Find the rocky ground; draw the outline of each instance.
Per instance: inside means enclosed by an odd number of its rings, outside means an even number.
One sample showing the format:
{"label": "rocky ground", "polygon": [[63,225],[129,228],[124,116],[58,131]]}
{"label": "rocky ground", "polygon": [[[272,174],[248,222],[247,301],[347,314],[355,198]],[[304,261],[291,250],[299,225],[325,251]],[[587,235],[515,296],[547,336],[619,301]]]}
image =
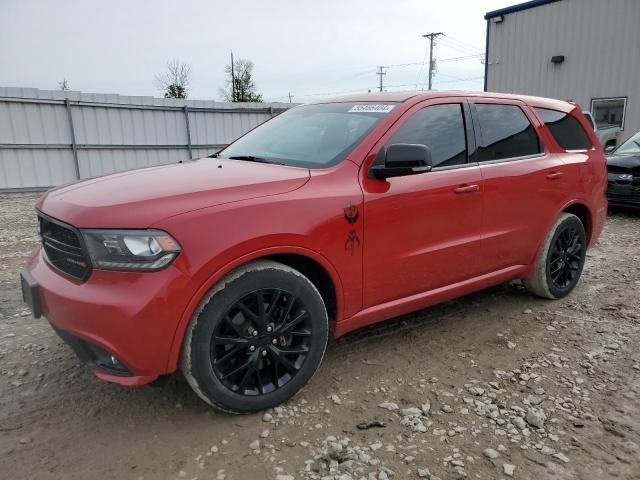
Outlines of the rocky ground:
{"label": "rocky ground", "polygon": [[599,244],[591,250],[580,287],[565,300],[551,302],[533,298],[517,283],[505,285],[355,332],[331,344],[319,372],[308,386],[288,404],[258,415],[232,416],[215,412],[202,403],[178,376],[162,387],[125,388],[98,381],[54,334],[44,319],[34,320],[22,304],[17,275],[28,253],[37,244],[33,195],[0,197],[0,478],[75,479],[304,479],[349,480],[492,478],[551,479],[640,478],[640,214],[629,212],[612,212]]}

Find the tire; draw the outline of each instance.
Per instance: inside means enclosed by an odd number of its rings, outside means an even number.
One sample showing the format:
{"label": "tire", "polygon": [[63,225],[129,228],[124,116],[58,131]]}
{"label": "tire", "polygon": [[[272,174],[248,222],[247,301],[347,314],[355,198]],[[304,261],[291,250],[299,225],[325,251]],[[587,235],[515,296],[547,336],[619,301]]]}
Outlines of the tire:
{"label": "tire", "polygon": [[584,226],[579,218],[573,214],[563,213],[559,217],[549,232],[537,257],[533,276],[523,282],[528,291],[537,296],[549,299],[558,299],[567,296],[576,286],[580,278],[586,257],[586,236]]}
{"label": "tire", "polygon": [[182,350],[181,369],[190,386],[204,401],[216,408],[229,413],[249,413],[277,406],[294,396],[310,379],[317,370],[322,360],[328,340],[328,320],[326,308],[321,295],[313,283],[298,271],[274,261],[258,260],[240,267],[221,280],[203,299],[186,332]]}

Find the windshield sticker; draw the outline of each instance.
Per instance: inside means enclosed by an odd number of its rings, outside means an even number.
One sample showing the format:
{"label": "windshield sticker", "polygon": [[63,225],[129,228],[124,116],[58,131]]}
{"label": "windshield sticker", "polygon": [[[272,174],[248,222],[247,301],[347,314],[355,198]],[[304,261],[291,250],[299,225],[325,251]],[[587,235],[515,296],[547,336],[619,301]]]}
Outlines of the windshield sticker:
{"label": "windshield sticker", "polygon": [[359,105],[354,105],[350,110],[349,108],[348,113],[389,113],[396,105],[384,104],[361,104]]}

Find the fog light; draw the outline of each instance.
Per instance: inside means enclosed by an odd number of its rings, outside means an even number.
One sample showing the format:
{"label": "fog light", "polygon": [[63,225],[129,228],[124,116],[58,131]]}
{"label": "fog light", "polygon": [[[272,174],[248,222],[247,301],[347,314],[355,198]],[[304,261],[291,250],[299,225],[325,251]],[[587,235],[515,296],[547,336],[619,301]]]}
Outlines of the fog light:
{"label": "fog light", "polygon": [[126,366],[116,357],[111,353],[106,351],[94,344],[88,344],[91,351],[92,352],[93,362],[96,367],[105,371],[111,372],[115,374],[124,375],[130,375],[130,372]]}

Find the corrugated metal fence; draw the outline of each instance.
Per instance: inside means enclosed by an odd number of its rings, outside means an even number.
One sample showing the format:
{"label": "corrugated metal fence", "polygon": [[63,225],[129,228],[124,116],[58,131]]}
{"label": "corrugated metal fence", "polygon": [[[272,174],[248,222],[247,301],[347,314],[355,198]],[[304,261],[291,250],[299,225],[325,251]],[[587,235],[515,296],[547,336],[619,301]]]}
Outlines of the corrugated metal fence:
{"label": "corrugated metal fence", "polygon": [[128,169],[174,162],[183,159],[202,157],[211,154],[252,128],[291,106],[285,103],[223,103],[211,101],[187,100],[122,96],[114,94],[93,94],[71,91],[47,91],[35,89],[9,88],[0,87],[0,191],[24,191],[42,189],[80,179]]}

